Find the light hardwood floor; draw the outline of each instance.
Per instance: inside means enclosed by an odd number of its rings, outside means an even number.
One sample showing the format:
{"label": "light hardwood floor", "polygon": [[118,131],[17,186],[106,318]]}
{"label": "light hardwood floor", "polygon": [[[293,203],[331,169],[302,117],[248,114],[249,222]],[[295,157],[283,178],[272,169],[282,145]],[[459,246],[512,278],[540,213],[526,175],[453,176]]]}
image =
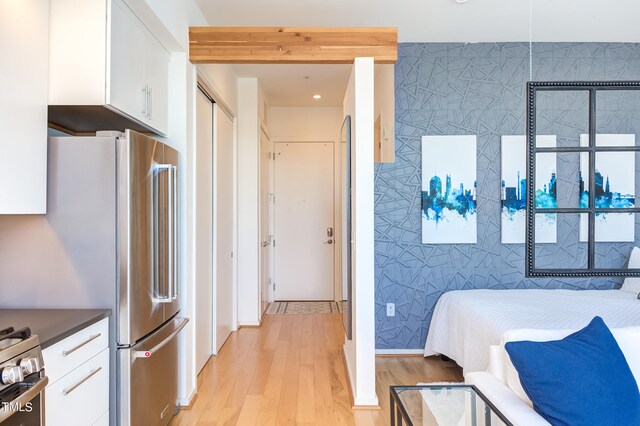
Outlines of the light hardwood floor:
{"label": "light hardwood floor", "polygon": [[348,385],[341,352],[344,338],[340,314],[317,315],[266,315],[261,328],[243,328],[230,336],[217,357],[212,357],[198,377],[198,396],[190,409],[181,410],[170,425],[200,425],[204,426],[223,425],[389,425],[389,385],[437,381],[462,381],[461,370],[453,363],[431,358],[413,357],[380,357],[376,358],[377,391],[381,410],[352,410]]}

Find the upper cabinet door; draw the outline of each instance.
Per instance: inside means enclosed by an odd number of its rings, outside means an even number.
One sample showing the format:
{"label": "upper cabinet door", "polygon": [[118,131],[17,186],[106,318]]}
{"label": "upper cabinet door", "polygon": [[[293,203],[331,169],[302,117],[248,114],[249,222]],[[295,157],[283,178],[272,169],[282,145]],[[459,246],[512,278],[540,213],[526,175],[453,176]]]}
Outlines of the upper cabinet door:
{"label": "upper cabinet door", "polygon": [[2,64],[0,68],[0,127],[2,134],[0,141],[0,158],[2,162],[0,169],[0,214],[46,214],[47,135],[48,48],[49,0],[22,0],[20,1],[0,1],[0,53]]}
{"label": "upper cabinet door", "polygon": [[[143,23],[122,0],[49,0],[51,9],[49,39],[50,43],[49,106],[49,120],[61,127],[78,132],[87,132],[108,129],[121,131],[128,128],[143,132],[150,131],[163,135],[167,133],[168,109],[168,72],[169,54]],[[82,121],[71,115],[78,111],[83,114]],[[76,108],[83,106],[100,106],[104,108]],[[125,116],[129,120],[122,120],[120,116]],[[67,106],[77,107],[70,110]]]}
{"label": "upper cabinet door", "polygon": [[126,6],[118,1],[112,1],[112,6],[110,28],[109,75],[107,79],[107,103],[132,118],[142,121],[147,120],[149,105],[149,88],[145,81],[145,42],[146,36],[144,27]]}
{"label": "upper cabinet door", "polygon": [[146,119],[150,125],[161,133],[167,134],[168,110],[168,70],[170,58],[169,54],[161,44],[156,39],[152,34],[147,33],[145,40],[145,82],[147,86],[148,94],[148,108]]}

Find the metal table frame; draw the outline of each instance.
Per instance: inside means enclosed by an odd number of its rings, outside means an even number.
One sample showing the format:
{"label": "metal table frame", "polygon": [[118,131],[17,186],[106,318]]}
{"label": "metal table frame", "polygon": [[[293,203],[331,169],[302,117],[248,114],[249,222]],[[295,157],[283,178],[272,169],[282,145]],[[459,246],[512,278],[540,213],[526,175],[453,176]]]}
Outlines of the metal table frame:
{"label": "metal table frame", "polygon": [[472,426],[477,424],[475,405],[477,396],[486,404],[485,415],[485,425],[491,425],[491,411],[495,414],[508,426],[514,426],[511,422],[505,418],[503,414],[473,385],[461,384],[451,384],[449,385],[426,385],[404,386],[390,386],[390,412],[391,426],[401,426],[405,424],[408,426],[414,426],[407,412],[400,399],[399,391],[412,390],[423,390],[427,389],[438,390],[445,390],[453,388],[461,388],[473,390],[472,397],[472,402],[474,409],[472,413]]}

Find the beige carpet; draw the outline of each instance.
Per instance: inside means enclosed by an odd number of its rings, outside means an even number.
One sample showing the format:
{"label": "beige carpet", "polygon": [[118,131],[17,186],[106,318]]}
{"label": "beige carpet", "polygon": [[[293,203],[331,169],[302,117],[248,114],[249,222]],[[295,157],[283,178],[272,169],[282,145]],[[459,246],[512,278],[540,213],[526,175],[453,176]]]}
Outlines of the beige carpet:
{"label": "beige carpet", "polygon": [[326,314],[339,313],[338,303],[334,302],[322,301],[324,302],[274,302],[269,305],[266,312],[268,314]]}

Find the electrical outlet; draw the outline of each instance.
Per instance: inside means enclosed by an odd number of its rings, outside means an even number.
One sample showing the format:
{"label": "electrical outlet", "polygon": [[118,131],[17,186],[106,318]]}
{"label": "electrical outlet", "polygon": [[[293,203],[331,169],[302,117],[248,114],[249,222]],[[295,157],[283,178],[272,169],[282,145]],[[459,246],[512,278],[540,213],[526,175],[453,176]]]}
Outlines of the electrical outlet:
{"label": "electrical outlet", "polygon": [[395,315],[395,303],[387,303],[386,306],[386,313],[387,317],[394,317]]}

